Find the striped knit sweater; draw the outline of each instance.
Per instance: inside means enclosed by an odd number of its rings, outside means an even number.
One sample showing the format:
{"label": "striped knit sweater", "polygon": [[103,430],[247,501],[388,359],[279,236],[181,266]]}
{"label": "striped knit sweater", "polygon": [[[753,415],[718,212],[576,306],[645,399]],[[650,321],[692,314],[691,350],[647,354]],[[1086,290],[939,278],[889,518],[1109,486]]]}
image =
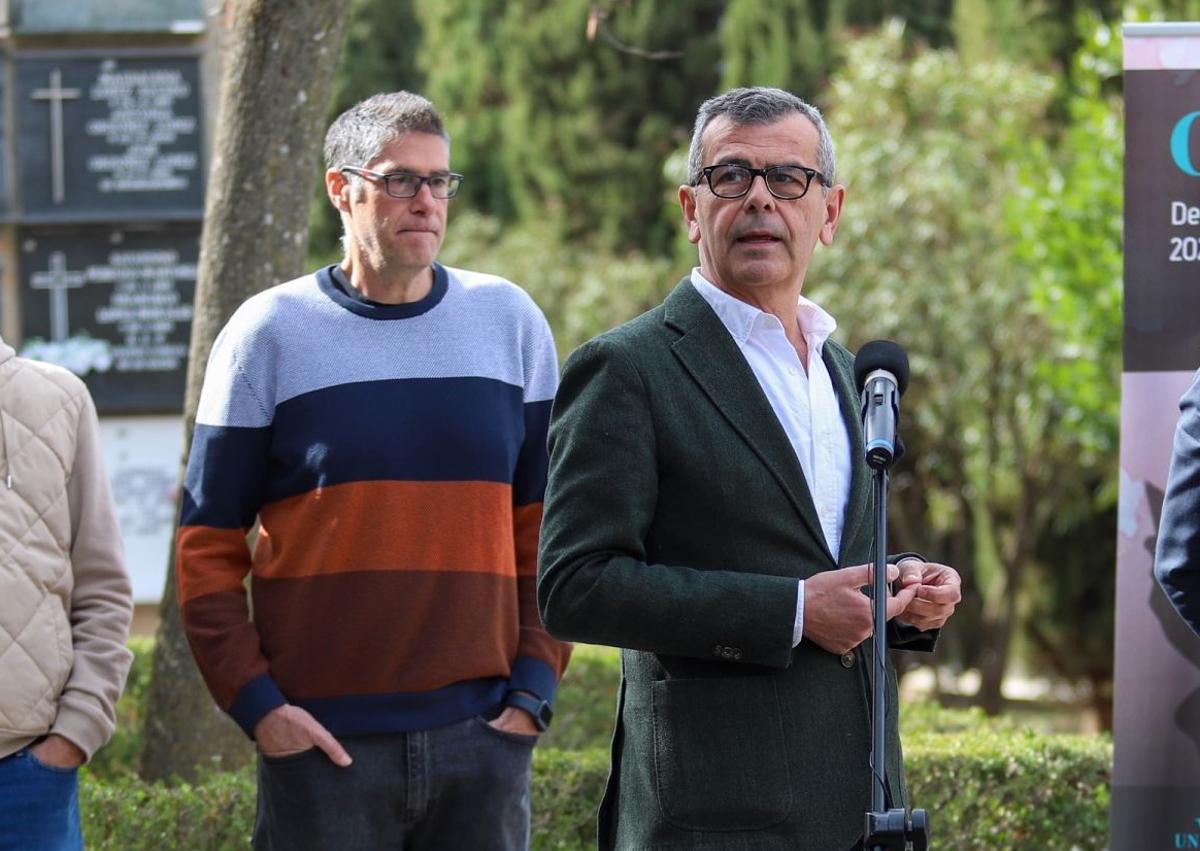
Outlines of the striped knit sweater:
{"label": "striped knit sweater", "polygon": [[[546,430],[558,373],[552,338],[543,315],[523,291],[503,279],[436,265],[433,290],[420,302],[389,306],[355,298],[339,268],[330,267],[259,294],[240,307],[214,344],[206,374],[189,462],[177,550],[178,582],[184,628],[213,697],[250,734],[263,715],[285,702],[301,706],[337,735],[426,729],[468,718],[502,702],[507,690],[524,690],[552,701],[570,650],[542,629],[535,600],[536,557],[546,473]],[[257,516],[261,526],[252,555],[245,539]],[[244,579],[249,573],[254,616],[250,621]]]}

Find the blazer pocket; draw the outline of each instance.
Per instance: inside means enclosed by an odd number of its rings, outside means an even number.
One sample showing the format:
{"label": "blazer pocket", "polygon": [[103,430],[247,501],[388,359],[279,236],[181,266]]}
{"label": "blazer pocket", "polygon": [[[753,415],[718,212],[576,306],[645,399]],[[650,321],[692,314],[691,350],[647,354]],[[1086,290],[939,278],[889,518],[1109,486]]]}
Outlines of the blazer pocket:
{"label": "blazer pocket", "polygon": [[652,714],[656,788],[662,816],[672,825],[687,830],[729,831],[762,829],[783,821],[791,810],[791,788],[779,698],[773,677],[749,677],[664,680],[652,683]]}

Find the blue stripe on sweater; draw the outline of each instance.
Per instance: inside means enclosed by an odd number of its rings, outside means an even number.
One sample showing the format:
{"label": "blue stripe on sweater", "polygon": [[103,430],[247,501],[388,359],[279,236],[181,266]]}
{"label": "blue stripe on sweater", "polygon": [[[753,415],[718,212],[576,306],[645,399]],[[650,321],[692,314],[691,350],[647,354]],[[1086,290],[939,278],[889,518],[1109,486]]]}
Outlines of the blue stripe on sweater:
{"label": "blue stripe on sweater", "polygon": [[543,500],[548,473],[547,435],[553,400],[528,403],[524,405],[524,441],[519,456],[513,483],[515,505],[526,505]]}
{"label": "blue stripe on sweater", "polygon": [[346,735],[425,730],[447,725],[484,713],[500,704],[508,688],[507,681],[501,677],[459,682],[430,692],[357,695],[315,699],[291,699],[291,703],[308,711],[334,735]]}
{"label": "blue stripe on sweater", "polygon": [[547,466],[545,439],[551,403],[546,401],[523,404],[521,388],[488,378],[420,378],[349,383],[312,391],[279,404],[271,427],[255,428],[197,425],[188,469],[182,524],[241,529],[250,525],[261,505],[329,486],[362,481],[484,481],[514,485],[514,502],[520,506],[542,500]]}
{"label": "blue stripe on sweater", "polygon": [[195,428],[185,481],[180,525],[201,525],[230,529],[250,528],[264,499],[271,438],[271,426],[260,428],[204,425],[198,423]]}

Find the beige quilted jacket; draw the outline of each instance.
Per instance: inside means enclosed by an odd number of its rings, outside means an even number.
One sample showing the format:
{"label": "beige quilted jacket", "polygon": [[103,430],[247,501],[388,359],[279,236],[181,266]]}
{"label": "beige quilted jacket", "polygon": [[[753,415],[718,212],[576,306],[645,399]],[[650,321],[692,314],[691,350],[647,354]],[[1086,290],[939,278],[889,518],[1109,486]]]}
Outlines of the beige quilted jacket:
{"label": "beige quilted jacket", "polygon": [[114,732],[114,710],[133,656],[125,646],[132,613],[131,588],[123,563],[123,548],[102,459],[96,412],[83,382],[64,369],[16,357],[12,348],[0,340],[0,759],[51,732],[67,737],[90,757]]}

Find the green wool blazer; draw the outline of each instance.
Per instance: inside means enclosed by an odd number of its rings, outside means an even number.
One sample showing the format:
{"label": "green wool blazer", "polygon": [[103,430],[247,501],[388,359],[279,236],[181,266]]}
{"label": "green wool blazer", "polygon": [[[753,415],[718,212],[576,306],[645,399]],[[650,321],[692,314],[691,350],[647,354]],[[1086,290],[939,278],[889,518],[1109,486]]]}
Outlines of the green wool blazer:
{"label": "green wool blazer", "polygon": [[[559,638],[624,648],[611,773],[598,818],[600,848],[840,851],[856,845],[870,804],[870,641],[842,657],[804,641],[792,648],[797,579],[871,560],[873,532],[870,472],[856,453],[840,554],[829,552],[800,463],[757,380],[723,323],[686,278],[659,307],[583,345],[567,360],[550,427],[550,465],[539,560],[538,602],[546,628]],[[830,340],[823,348],[854,448],[863,445],[851,353]],[[888,778],[892,801],[907,805],[896,717],[895,673],[889,667]],[[931,650],[936,636],[900,626],[891,637],[900,647]]]}

